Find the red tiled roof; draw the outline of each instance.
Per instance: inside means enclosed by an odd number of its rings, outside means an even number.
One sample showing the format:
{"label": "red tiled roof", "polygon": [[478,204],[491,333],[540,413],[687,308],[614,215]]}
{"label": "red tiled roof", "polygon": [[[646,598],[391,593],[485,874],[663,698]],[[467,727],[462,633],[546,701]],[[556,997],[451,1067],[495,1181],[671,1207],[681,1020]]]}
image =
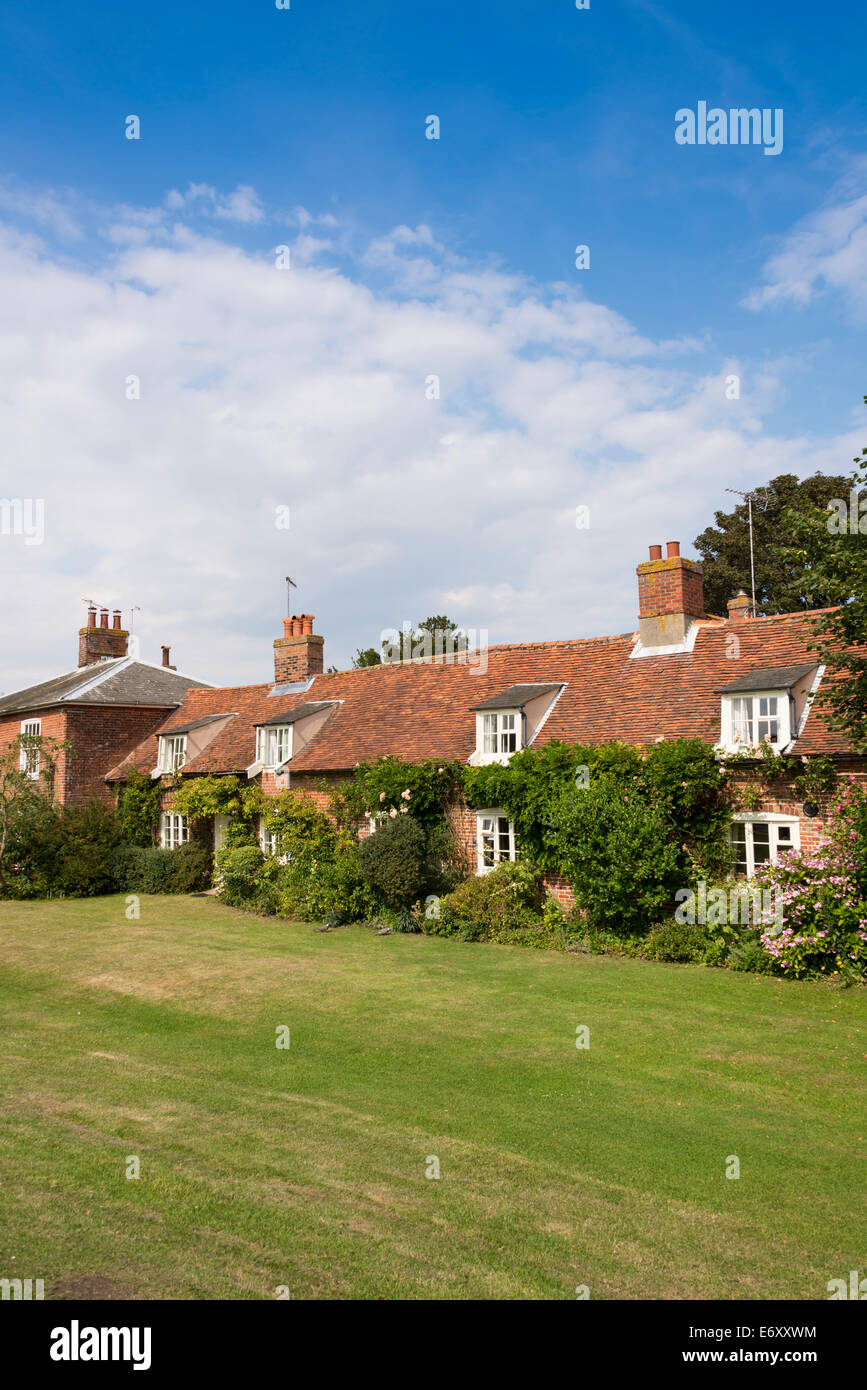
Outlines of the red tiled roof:
{"label": "red tiled roof", "polygon": [[[314,701],[341,701],[317,733],[289,763],[290,772],[320,773],[346,770],[389,753],[413,760],[432,758],[467,760],[475,748],[475,706],[511,686],[566,683],[536,738],[540,744],[552,740],[591,744],[616,739],[646,747],[661,737],[697,737],[712,745],[720,737],[720,687],[758,667],[776,668],[810,662],[814,654],[806,646],[812,613],[800,613],[744,621],[700,620],[692,652],[630,658],[637,634],[571,641],[503,645],[488,648],[486,671],[472,665],[411,663],[379,666],[317,676],[306,690],[270,697],[271,685],[188,690],[182,708],[171,713],[163,728],[230,710],[239,711],[195,760],[185,765],[184,774],[243,771],[255,759],[255,724]],[[825,725],[817,708],[812,710],[793,752],[852,753],[850,743]],[[130,765],[149,770],[157,764],[157,742],[154,734],[107,776],[115,781]],[[739,657],[728,656],[733,635],[739,640]]]}

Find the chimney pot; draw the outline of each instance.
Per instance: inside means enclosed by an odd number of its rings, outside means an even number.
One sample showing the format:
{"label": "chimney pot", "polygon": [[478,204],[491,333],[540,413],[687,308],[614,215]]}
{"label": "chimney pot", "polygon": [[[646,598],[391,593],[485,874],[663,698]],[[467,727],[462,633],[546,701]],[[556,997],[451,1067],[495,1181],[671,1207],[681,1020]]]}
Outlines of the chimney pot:
{"label": "chimney pot", "polygon": [[650,561],[660,560],[662,557],[662,549],[661,545],[651,545],[649,548],[649,555]]}
{"label": "chimney pot", "polygon": [[122,616],[120,610],[113,610],[113,623],[109,627],[109,609],[97,609],[94,605],[89,603],[87,611],[86,626],[79,629],[79,668],[101,661],[126,657],[128,653],[128,634],[122,627]]}
{"label": "chimney pot", "polygon": [[283,617],[284,636],[274,642],[274,678],[277,685],[303,681],[323,673],[323,638],[313,633],[314,616],[310,614],[295,615]]}
{"label": "chimney pot", "polygon": [[170,665],[170,646],[166,645],[162,645],[161,649],[162,653],[162,666],[167,669]]}
{"label": "chimney pot", "polygon": [[680,553],[679,541],[670,541],[666,543],[666,552],[667,558],[679,557]]}

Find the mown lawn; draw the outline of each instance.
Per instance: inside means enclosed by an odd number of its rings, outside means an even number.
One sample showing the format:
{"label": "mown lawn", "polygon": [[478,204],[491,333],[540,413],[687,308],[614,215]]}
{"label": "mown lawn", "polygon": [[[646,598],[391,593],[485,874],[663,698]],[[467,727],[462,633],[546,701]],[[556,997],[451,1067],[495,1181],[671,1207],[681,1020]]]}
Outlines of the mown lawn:
{"label": "mown lawn", "polygon": [[[360,927],[319,934],[309,925],[256,919],[202,898],[142,898],[140,921],[126,921],[123,898],[0,905],[0,996],[4,1113],[0,1151],[0,1277],[43,1277],[52,1297],[270,1298],[284,1285],[293,1298],[570,1298],[585,1284],[592,1298],[827,1298],[826,1281],[863,1269],[865,992],[659,964],[373,933]],[[590,1050],[574,1046],[578,1025],[590,1026]],[[724,1176],[730,1154],[741,1161],[738,1181]],[[281,1024],[292,1032],[288,1051],[274,1045]],[[140,1179],[125,1177],[131,1155],[140,1158]],[[431,1155],[439,1159],[440,1180],[425,1177]]]}

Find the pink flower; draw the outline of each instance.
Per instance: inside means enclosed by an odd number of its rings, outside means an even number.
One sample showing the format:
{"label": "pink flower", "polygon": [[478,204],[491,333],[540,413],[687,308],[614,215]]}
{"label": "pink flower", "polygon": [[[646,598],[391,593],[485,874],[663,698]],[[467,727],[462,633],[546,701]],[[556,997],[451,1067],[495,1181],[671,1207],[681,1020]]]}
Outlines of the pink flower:
{"label": "pink flower", "polygon": [[396,808],[392,807],[389,812],[390,818],[396,818],[397,814]]}
{"label": "pink flower", "polygon": [[411,793],[410,789],[405,789],[401,794],[402,799],[406,800],[410,799]]}
{"label": "pink flower", "polygon": [[386,793],[383,791],[382,793],[381,791],[379,798],[380,802],[384,802]]}

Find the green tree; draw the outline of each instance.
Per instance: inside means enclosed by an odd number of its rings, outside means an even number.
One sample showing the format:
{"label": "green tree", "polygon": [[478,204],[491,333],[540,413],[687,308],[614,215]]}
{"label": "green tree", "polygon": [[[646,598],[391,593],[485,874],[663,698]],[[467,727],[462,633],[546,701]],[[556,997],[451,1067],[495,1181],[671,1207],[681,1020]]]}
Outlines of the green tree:
{"label": "green tree", "polygon": [[[816,570],[802,551],[792,550],[791,514],[808,515],[825,508],[831,499],[847,497],[852,481],[850,477],[817,473],[801,481],[793,474],[782,474],[752,492],[756,595],[757,610],[764,614],[791,612],[821,608],[846,601],[839,577],[827,570]],[[750,547],[747,500],[738,503],[731,512],[715,511],[715,526],[706,528],[693,542],[703,563],[705,608],[710,613],[725,615],[727,602],[741,589],[751,594]]]}
{"label": "green tree", "polygon": [[[450,649],[456,652],[468,650],[468,640],[457,623],[446,615],[432,615],[419,622],[409,635],[411,645],[415,646],[423,641],[426,634],[430,634],[432,651],[437,652],[436,642],[438,634],[442,650]],[[382,644],[381,653],[372,647],[357,650],[353,663],[355,670],[381,664],[384,656],[387,661],[392,653],[392,644],[384,640]],[[410,653],[405,650],[406,635],[402,634],[401,647],[401,657],[407,657]]]}
{"label": "green tree", "polygon": [[809,643],[827,669],[816,706],[831,727],[843,732],[861,753],[867,753],[867,446],[855,460],[858,470],[851,487],[836,494],[837,506],[813,509],[809,514],[790,512],[787,520],[793,535],[793,558],[815,577],[817,585],[838,597],[839,607],[818,616],[811,625],[812,639]]}
{"label": "green tree", "polygon": [[353,660],[353,667],[357,669],[370,667],[381,664],[381,656],[373,647],[365,649],[358,649]]}

